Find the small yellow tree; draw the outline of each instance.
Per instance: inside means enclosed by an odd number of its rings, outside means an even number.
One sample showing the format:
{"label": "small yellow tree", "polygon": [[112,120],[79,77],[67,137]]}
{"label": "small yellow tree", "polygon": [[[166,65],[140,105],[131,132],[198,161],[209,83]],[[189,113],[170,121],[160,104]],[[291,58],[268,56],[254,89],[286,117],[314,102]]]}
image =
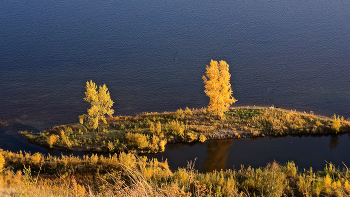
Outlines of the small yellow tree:
{"label": "small yellow tree", "polygon": [[105,118],[106,114],[110,116],[111,118],[114,111],[114,110],[110,108],[112,107],[114,102],[110,99],[110,94],[106,85],[100,86],[97,92],[97,87],[95,83],[90,80],[90,82],[86,82],[86,90],[85,95],[87,96],[83,99],[86,101],[91,103],[91,108],[87,110],[88,114],[86,116],[86,114],[79,116],[80,123],[83,124],[84,119],[87,118],[89,123],[94,129],[98,128],[99,119],[100,120],[101,120],[106,124],[107,122]]}
{"label": "small yellow tree", "polygon": [[206,65],[206,74],[208,79],[204,76],[202,77],[204,81],[205,85],[205,93],[209,96],[210,100],[208,108],[209,111],[214,111],[218,116],[222,117],[225,111],[227,111],[231,104],[236,102],[237,100],[232,97],[232,91],[230,81],[229,65],[223,60],[219,62],[211,60],[210,66]]}

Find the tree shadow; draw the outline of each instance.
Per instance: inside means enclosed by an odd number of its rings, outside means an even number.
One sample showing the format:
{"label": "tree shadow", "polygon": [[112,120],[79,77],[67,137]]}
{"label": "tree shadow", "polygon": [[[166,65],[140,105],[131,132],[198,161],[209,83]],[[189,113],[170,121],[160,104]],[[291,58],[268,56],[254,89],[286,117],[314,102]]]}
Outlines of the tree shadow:
{"label": "tree shadow", "polygon": [[207,148],[207,158],[206,158],[202,167],[202,171],[205,172],[210,172],[214,170],[217,170],[226,169],[226,161],[229,153],[228,148],[233,145],[233,140],[214,140],[212,141],[208,141]]}
{"label": "tree shadow", "polygon": [[339,136],[337,135],[330,135],[329,142],[329,146],[332,152],[333,149],[336,149],[339,144]]}

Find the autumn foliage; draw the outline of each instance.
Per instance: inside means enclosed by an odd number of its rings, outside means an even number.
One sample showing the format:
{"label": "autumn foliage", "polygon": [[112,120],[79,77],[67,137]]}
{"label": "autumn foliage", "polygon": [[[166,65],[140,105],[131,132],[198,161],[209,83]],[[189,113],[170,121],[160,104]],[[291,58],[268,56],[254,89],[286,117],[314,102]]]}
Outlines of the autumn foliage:
{"label": "autumn foliage", "polygon": [[215,112],[219,116],[223,116],[224,112],[226,112],[232,103],[234,103],[238,100],[232,97],[232,91],[230,81],[229,65],[225,61],[221,60],[219,63],[216,61],[211,60],[210,65],[206,67],[206,73],[207,77],[203,76],[203,78],[205,85],[205,92],[210,99],[208,110]]}
{"label": "autumn foliage", "polygon": [[91,126],[95,129],[99,127],[98,126],[99,120],[102,120],[105,124],[107,123],[105,117],[106,114],[110,116],[111,118],[114,111],[114,110],[110,108],[112,107],[114,102],[112,101],[110,97],[110,92],[109,94],[108,89],[105,84],[103,86],[99,86],[99,88],[97,92],[97,87],[95,83],[90,80],[90,82],[86,82],[86,90],[85,95],[87,96],[83,99],[91,104],[91,108],[87,110],[88,114],[86,116],[86,114],[79,116],[80,122],[81,123],[83,123],[83,121],[86,117]]}

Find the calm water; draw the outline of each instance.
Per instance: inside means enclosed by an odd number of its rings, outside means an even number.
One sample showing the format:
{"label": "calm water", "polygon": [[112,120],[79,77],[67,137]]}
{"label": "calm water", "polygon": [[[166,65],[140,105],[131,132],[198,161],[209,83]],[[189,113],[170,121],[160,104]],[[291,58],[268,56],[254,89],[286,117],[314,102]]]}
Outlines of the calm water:
{"label": "calm water", "polygon": [[[207,105],[209,100],[204,93],[202,77],[205,72],[205,66],[212,60],[225,60],[230,66],[234,96],[238,101],[235,105],[251,105],[274,106],[305,111],[313,111],[317,114],[331,116],[335,113],[350,118],[350,79],[348,75],[350,68],[350,2],[334,0],[281,0],[277,1],[257,0],[164,0],[160,1],[108,0],[97,1],[87,0],[25,0],[2,0],[0,7],[0,120],[11,120],[15,125],[0,128],[0,148],[16,151],[23,149],[34,151],[48,152],[48,150],[28,143],[17,134],[18,128],[39,131],[56,125],[77,122],[77,116],[86,112],[90,104],[83,102],[85,82],[91,79],[98,84],[106,84],[110,91],[114,105],[115,115],[133,115],[147,111],[174,111],[179,108],[200,108]],[[240,144],[260,144],[254,140],[250,143],[241,140],[233,143],[235,147]],[[315,138],[320,144],[329,149],[328,142]],[[237,158],[235,165],[246,162],[241,158]],[[263,140],[267,145],[276,142]],[[312,163],[313,159],[309,158],[307,162]],[[307,141],[304,146],[310,146]]]}
{"label": "calm water", "polygon": [[242,164],[246,167],[251,166],[256,168],[261,167],[274,160],[281,164],[284,164],[289,161],[294,161],[300,170],[309,169],[310,166],[317,170],[323,170],[326,164],[331,162],[341,168],[346,167],[342,164],[350,164],[349,152],[350,146],[349,141],[350,136],[346,134],[341,136],[332,136],[304,137],[289,136],[281,138],[264,138],[231,140],[218,140],[208,141],[204,143],[182,144],[169,145],[164,153],[152,154],[148,157],[155,157],[159,160],[167,160],[171,169],[175,170],[179,167],[187,168],[187,163],[196,159],[195,164],[195,169],[201,172],[209,172],[215,170],[219,171],[222,169],[240,169]]}

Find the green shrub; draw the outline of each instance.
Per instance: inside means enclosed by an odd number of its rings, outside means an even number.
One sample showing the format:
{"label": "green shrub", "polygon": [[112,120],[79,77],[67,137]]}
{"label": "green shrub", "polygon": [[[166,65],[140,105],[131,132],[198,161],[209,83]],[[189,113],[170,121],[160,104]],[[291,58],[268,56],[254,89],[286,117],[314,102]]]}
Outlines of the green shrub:
{"label": "green shrub", "polygon": [[46,139],[47,137],[45,133],[41,132],[40,134],[40,138]]}
{"label": "green shrub", "polygon": [[73,133],[73,131],[71,127],[67,126],[65,126],[64,129],[65,134],[68,136],[72,135]]}

